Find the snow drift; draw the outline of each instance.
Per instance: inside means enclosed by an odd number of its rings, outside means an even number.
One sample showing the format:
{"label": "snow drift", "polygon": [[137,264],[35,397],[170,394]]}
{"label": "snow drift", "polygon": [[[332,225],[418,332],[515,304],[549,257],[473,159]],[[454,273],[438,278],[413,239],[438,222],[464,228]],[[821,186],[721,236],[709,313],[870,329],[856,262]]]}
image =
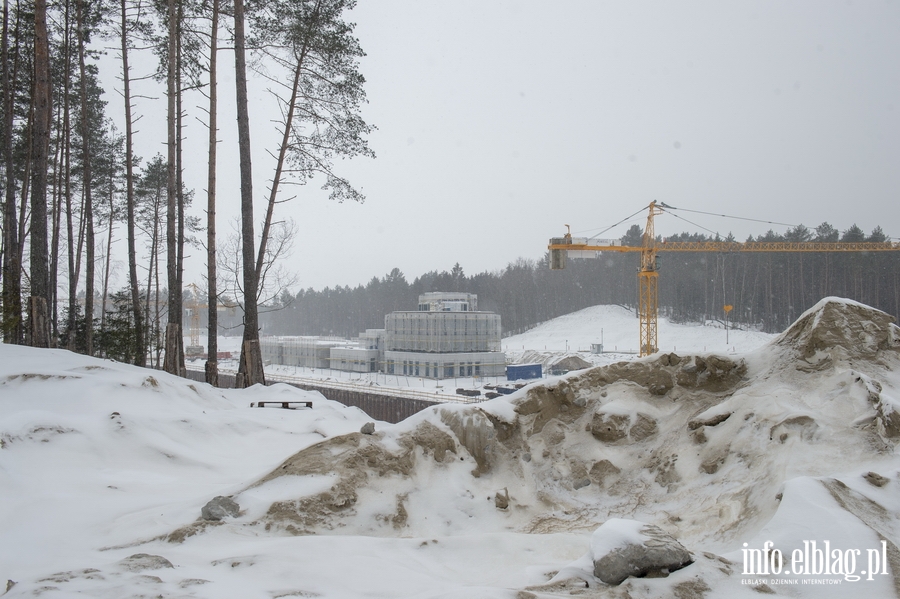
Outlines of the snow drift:
{"label": "snow drift", "polygon": [[[403,548],[396,559],[418,562],[436,584],[458,589],[445,596],[546,597],[568,595],[634,597],[754,596],[785,591],[771,572],[746,572],[746,548],[789,555],[813,542],[846,549],[884,549],[883,574],[853,578],[847,570],[834,574],[835,586],[792,586],[791,596],[897,596],[900,567],[900,496],[895,446],[900,433],[897,398],[900,385],[900,332],[890,316],[858,303],[828,297],[804,314],[792,327],[758,351],[738,356],[660,354],[567,375],[476,406],[439,406],[394,425],[378,424],[373,435],[358,433],[361,416],[349,418],[335,406],[319,423],[319,440],[305,436],[296,452],[226,493],[196,483],[176,513],[182,522],[162,532],[160,525],[144,526],[127,544],[116,530],[116,550],[156,554],[174,564],[181,558],[204,581],[220,580],[216,561],[207,556],[213,546],[253,544],[255,557],[236,558],[234,567],[260,573],[273,570],[275,558],[260,547],[282,548],[293,539],[379,539]],[[594,578],[589,549],[591,532],[614,517],[652,524],[690,550],[693,563],[663,578],[629,578],[617,587]],[[411,574],[399,575],[396,563],[373,582],[370,596],[440,596],[441,588],[415,585]],[[96,575],[52,584],[47,596],[73,588],[111,590],[108,565],[86,564]],[[533,564],[527,573],[506,561],[492,578],[462,554],[482,556],[488,545],[510,553],[507,559]],[[237,517],[212,522],[199,517],[201,507],[214,496],[226,494],[242,507]],[[461,560],[451,576],[436,573],[435,561],[421,553],[438,543],[465,540],[452,555],[442,552],[440,560]],[[4,422],[2,433],[10,446],[29,435],[54,435],[24,423]],[[340,581],[329,586],[321,582],[297,591],[312,596],[354,596]],[[178,586],[183,596],[215,596],[213,584]],[[537,538],[545,539],[537,564],[519,550]],[[10,589],[11,596],[41,589],[38,578]],[[25,374],[6,374],[0,388],[26,384]],[[271,586],[258,584],[256,596],[278,596]],[[217,391],[203,389],[204,405],[215,405]],[[415,539],[419,552],[406,554],[408,539]],[[165,385],[185,384],[160,375]],[[140,382],[122,383],[132,393]],[[345,425],[324,425],[337,417]]]}

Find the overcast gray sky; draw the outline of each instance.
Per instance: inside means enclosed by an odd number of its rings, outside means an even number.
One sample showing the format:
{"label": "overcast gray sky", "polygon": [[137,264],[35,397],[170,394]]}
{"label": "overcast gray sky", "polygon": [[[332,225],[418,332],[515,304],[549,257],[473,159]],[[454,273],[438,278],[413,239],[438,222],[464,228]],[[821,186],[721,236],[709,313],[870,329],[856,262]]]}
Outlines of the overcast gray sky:
{"label": "overcast gray sky", "polygon": [[[574,233],[594,234],[656,200],[678,207],[814,227],[825,221],[842,230],[855,222],[868,233],[879,224],[890,237],[900,237],[900,213],[895,206],[900,186],[900,4],[895,0],[851,1],[641,2],[456,0],[362,0],[350,16],[367,57],[362,61],[369,101],[363,116],[379,129],[369,138],[378,158],[347,161],[338,166],[368,197],[364,204],[332,204],[316,186],[290,190],[297,198],[280,209],[298,222],[301,235],[290,264],[304,287],[355,285],[399,267],[409,280],[429,270],[448,270],[458,261],[468,274],[499,269],[518,257],[541,258],[549,237],[561,235],[569,223]],[[257,81],[252,106],[256,198],[262,207],[273,161],[264,151],[277,145],[264,83]],[[222,134],[219,191],[223,220],[237,214],[238,188],[233,111],[220,115]],[[767,231],[768,225],[684,214],[699,225],[741,239]],[[200,124],[193,124],[197,148],[189,153],[186,180],[198,187],[197,207],[204,204],[205,158]],[[657,234],[704,230],[666,215],[657,218]],[[233,110],[233,90],[226,76],[219,92],[223,109]],[[643,214],[602,237],[619,237],[631,223],[643,224]],[[222,53],[222,68],[233,65],[231,53]],[[198,282],[203,265],[199,257],[193,267]]]}

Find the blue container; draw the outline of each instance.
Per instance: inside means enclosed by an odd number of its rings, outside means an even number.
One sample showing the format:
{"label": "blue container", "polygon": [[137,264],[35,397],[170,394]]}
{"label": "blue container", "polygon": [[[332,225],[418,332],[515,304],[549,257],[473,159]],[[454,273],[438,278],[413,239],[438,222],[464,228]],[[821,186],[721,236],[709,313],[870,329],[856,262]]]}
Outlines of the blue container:
{"label": "blue container", "polygon": [[534,364],[507,365],[506,369],[507,379],[511,381],[519,380],[538,379],[542,378],[542,365],[538,363]]}

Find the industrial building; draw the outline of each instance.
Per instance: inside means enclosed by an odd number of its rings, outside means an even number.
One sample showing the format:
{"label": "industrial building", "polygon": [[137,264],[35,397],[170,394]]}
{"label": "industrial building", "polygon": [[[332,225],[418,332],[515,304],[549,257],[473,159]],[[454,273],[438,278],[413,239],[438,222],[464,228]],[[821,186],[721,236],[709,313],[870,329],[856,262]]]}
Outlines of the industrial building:
{"label": "industrial building", "polygon": [[364,333],[360,334],[354,346],[333,346],[330,351],[330,360],[331,368],[339,370],[354,372],[378,372],[382,370],[385,334],[385,329],[367,329]]}
{"label": "industrial building", "polygon": [[477,296],[469,293],[432,292],[419,295],[418,310],[393,312],[385,316],[385,329],[368,329],[354,341],[320,337],[270,337],[260,340],[264,362],[312,368],[326,368],[354,372],[371,372],[439,379],[461,377],[504,376],[506,372],[505,354],[501,352],[501,323],[499,314],[477,311]]}
{"label": "industrial building", "polygon": [[393,312],[385,316],[385,373],[438,379],[474,376],[501,376],[505,374],[505,355],[501,351],[501,323],[499,314],[477,311],[477,296],[473,294],[433,292],[420,295],[417,311]]}
{"label": "industrial building", "polygon": [[336,347],[348,347],[349,341],[335,337],[324,337],[302,336],[300,337],[265,337],[260,339],[260,344],[263,361],[267,363],[310,368],[331,368],[331,350]]}

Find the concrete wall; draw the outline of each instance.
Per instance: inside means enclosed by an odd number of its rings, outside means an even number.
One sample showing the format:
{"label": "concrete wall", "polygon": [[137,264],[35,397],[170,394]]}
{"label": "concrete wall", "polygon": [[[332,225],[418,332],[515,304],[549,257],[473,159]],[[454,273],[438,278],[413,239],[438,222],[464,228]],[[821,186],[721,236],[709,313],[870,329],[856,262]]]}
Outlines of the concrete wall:
{"label": "concrete wall", "polygon": [[330,349],[330,358],[331,368],[344,371],[357,372],[377,372],[381,366],[380,361],[381,359],[379,350],[375,349],[349,348],[345,348],[335,347]]}
{"label": "concrete wall", "polygon": [[[436,402],[392,396],[388,394],[373,393],[368,391],[353,391],[345,389],[336,389],[318,385],[311,385],[291,383],[283,383],[307,390],[319,392],[328,399],[359,408],[374,419],[396,423],[422,410],[439,404]],[[219,373],[220,388],[234,388],[234,375]],[[187,370],[187,378],[201,382],[205,380],[203,371]],[[283,381],[273,381],[269,384],[279,383]]]}

